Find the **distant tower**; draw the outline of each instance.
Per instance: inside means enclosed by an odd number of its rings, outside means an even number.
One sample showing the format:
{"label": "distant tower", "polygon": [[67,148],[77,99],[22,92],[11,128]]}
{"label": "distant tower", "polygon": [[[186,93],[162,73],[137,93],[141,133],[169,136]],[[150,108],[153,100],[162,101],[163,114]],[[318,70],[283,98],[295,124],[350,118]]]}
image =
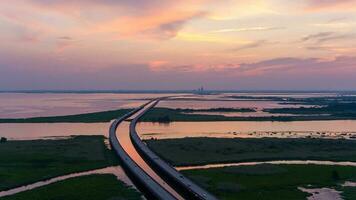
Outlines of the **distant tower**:
{"label": "distant tower", "polygon": [[202,85],[201,87],[199,87],[196,91],[197,94],[204,94],[205,93],[204,88]]}

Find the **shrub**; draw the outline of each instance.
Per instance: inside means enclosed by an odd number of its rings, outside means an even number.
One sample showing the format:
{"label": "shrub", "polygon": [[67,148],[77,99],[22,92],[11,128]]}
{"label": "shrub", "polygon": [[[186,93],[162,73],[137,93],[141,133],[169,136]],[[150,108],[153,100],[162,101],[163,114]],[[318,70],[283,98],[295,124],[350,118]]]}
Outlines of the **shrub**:
{"label": "shrub", "polygon": [[0,143],[4,143],[7,142],[7,138],[3,137],[1,137],[0,142]]}

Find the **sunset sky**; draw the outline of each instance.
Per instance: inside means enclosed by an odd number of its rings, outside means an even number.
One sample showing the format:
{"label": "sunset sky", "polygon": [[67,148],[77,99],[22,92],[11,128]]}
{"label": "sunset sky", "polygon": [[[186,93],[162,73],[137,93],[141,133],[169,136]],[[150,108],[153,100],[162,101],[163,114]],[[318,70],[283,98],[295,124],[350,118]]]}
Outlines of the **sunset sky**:
{"label": "sunset sky", "polygon": [[0,90],[35,89],[192,89],[203,86],[209,89],[258,90],[268,89],[297,90],[356,90],[356,0],[273,0],[265,1],[253,0],[227,1],[199,0],[171,1],[165,0],[1,0],[0,5]]}

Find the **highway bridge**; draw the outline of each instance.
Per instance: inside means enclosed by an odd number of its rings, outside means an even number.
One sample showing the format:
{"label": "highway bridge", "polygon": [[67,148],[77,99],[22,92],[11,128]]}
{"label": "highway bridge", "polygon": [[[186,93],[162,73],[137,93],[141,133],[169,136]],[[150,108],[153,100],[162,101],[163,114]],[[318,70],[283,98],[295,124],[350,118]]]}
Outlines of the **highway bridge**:
{"label": "highway bridge", "polygon": [[120,159],[123,168],[127,174],[137,187],[145,196],[148,199],[169,200],[171,199],[214,200],[218,199],[200,187],[184,176],[173,167],[160,158],[143,143],[136,131],[136,125],[140,118],[157,104],[162,98],[158,99],[154,99],[135,109],[129,113],[114,121],[111,125],[109,133],[110,144]]}

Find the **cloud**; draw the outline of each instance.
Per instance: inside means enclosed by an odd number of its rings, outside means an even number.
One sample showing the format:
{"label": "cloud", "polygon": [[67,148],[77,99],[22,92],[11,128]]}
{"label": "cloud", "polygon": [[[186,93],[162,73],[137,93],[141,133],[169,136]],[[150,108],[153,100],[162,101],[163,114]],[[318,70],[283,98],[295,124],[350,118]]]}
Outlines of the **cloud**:
{"label": "cloud", "polygon": [[330,45],[316,45],[312,46],[307,46],[306,49],[314,51],[326,51],[340,54],[344,54],[346,53],[350,54],[354,54],[355,51],[356,53],[356,47],[352,46],[346,47],[348,46],[340,46]]}
{"label": "cloud", "polygon": [[182,16],[177,16],[176,18],[167,20],[163,19],[162,18],[162,22],[158,22],[155,24],[146,24],[138,28],[131,32],[125,33],[124,34],[124,35],[135,36],[146,38],[161,39],[168,39],[176,37],[178,33],[184,26],[189,21],[199,17],[204,16],[205,12],[195,12],[197,13],[186,14],[188,15],[183,14]]}
{"label": "cloud", "polygon": [[161,68],[163,68],[168,64],[170,63],[168,61],[160,60],[152,60],[154,61],[150,61],[148,64],[149,69],[152,71],[159,71],[163,69]]}
{"label": "cloud", "polygon": [[240,51],[250,49],[257,48],[263,46],[267,44],[272,44],[265,40],[259,40],[257,41],[248,43],[248,44],[243,45],[236,48],[230,49],[230,51]]}
{"label": "cloud", "polygon": [[69,36],[60,36],[62,37],[58,37],[56,43],[56,52],[60,53],[61,52],[62,52],[68,48],[71,47],[76,46],[74,45],[78,43],[78,41],[73,38]]}
{"label": "cloud", "polygon": [[20,9],[21,14],[17,13],[17,9],[13,10],[7,7],[2,5],[2,2],[0,2],[0,27],[2,31],[6,31],[5,34],[9,34],[10,38],[15,40],[16,42],[35,43],[40,42],[43,37],[47,29],[48,28],[44,26],[36,20],[33,19],[31,15],[28,11],[23,11]]}
{"label": "cloud", "polygon": [[210,31],[213,33],[221,33],[238,32],[250,32],[259,31],[263,31],[278,30],[286,28],[284,27],[268,27],[259,26],[255,27],[239,28],[222,29]]}
{"label": "cloud", "polygon": [[343,40],[353,38],[356,36],[355,34],[349,34],[351,33],[345,34],[341,34],[334,32],[319,32],[321,33],[311,34],[306,36],[301,39],[302,42],[306,42],[309,41],[320,44],[321,43],[323,43],[335,40]]}
{"label": "cloud", "polygon": [[[0,60],[0,89],[192,89],[197,87],[203,85],[210,89],[301,89],[305,90],[320,89],[352,89],[356,83],[354,76],[356,68],[356,57],[339,57],[329,60],[325,60],[318,58],[278,58],[252,63],[209,65],[177,65],[164,61],[153,61],[151,65],[160,66],[165,66],[164,70],[152,70],[149,65],[141,64],[118,64],[109,66],[94,70],[84,70],[75,64],[65,63],[58,63],[54,62],[49,65],[47,59],[32,61],[38,67],[29,69],[27,61],[22,61],[14,59],[10,55]],[[69,68],[77,70],[66,70]],[[62,67],[66,64],[66,68]]]}
{"label": "cloud", "polygon": [[[123,0],[118,1],[112,0],[105,0],[101,1],[95,0],[80,0],[76,1],[60,0],[25,0],[11,4],[4,2],[0,2],[0,17],[4,16],[8,23],[26,30],[22,40],[37,41],[49,36],[53,39],[58,38],[53,34],[69,34],[76,37],[85,36],[109,37],[112,39],[124,38],[139,39],[154,39],[163,40],[175,37],[180,30],[182,30],[189,21],[203,17],[208,13],[201,6],[204,1],[200,0],[196,1],[190,0],[184,2],[164,0],[163,1],[153,0],[148,1],[140,0],[135,1]],[[38,37],[31,33],[38,33],[44,34]]]}
{"label": "cloud", "polygon": [[141,9],[145,11],[144,9],[148,10],[152,10],[154,8],[165,7],[174,4],[174,2],[167,0],[137,0],[133,1],[129,0],[78,0],[74,1],[68,0],[26,0],[29,2],[35,3],[35,4],[44,6],[53,7],[78,7],[85,6],[114,7],[124,7],[128,8],[129,7],[137,9]]}
{"label": "cloud", "polygon": [[307,4],[308,4],[308,10],[314,11],[318,10],[322,10],[326,9],[331,10],[354,10],[356,9],[355,2],[356,4],[356,0],[309,0]]}
{"label": "cloud", "polygon": [[317,41],[318,43],[322,43],[336,40],[342,40],[355,38],[355,34],[341,34],[337,35],[334,35],[318,39]]}
{"label": "cloud", "polygon": [[292,69],[300,69],[310,65],[310,63],[314,63],[318,60],[315,58],[302,59],[289,57],[290,58],[278,58],[269,60],[265,60],[260,62],[254,63],[249,63],[241,64],[239,70],[240,72],[250,74],[258,75],[266,73],[276,72],[281,71],[285,72]]}
{"label": "cloud", "polygon": [[340,29],[349,28],[356,25],[356,22],[355,24],[354,20],[351,20],[345,17],[341,17],[337,18],[334,18],[329,20],[325,22],[314,23],[310,24],[313,26],[325,28]]}
{"label": "cloud", "polygon": [[240,65],[239,71],[251,74],[260,74],[273,73],[280,74],[282,73],[286,75],[288,74],[292,76],[294,75],[299,76],[306,73],[311,73],[317,76],[323,73],[329,73],[330,76],[333,73],[342,73],[349,72],[356,69],[356,57],[351,57],[341,56],[331,60],[325,60],[317,58],[307,58],[303,59],[299,58],[279,58],[268,60],[263,61],[255,63],[243,64]]}
{"label": "cloud", "polygon": [[141,39],[143,38],[154,39],[168,39],[176,36],[177,32],[181,30],[188,21],[204,16],[207,13],[198,6],[193,5],[202,3],[205,1],[184,1],[184,2],[164,0],[163,1],[153,0],[148,1],[140,0],[135,1],[123,0],[118,1],[112,0],[105,0],[101,1],[95,0],[62,1],[56,0],[26,0],[32,5],[46,12],[59,13],[65,17],[72,18],[72,21],[76,21],[84,26],[82,32],[91,33],[110,33],[118,38],[122,38],[129,37],[133,38],[137,37]]}
{"label": "cloud", "polygon": [[334,34],[334,32],[321,32],[319,33],[308,35],[302,38],[302,41],[317,40],[325,38],[330,36]]}
{"label": "cloud", "polygon": [[57,39],[62,40],[73,40],[73,38],[69,36],[60,36],[62,37],[58,37]]}
{"label": "cloud", "polygon": [[[309,72],[315,76],[329,72],[336,74],[352,75],[350,61],[346,62],[346,57],[331,61],[326,61],[318,57],[333,58],[340,55],[355,55],[354,14],[348,10],[356,7],[348,1],[254,1],[243,1],[227,0],[222,3],[210,0],[189,0],[185,1],[157,0],[36,0],[0,1],[0,68],[11,66],[7,71],[9,77],[10,70],[18,84],[0,72],[0,79],[8,78],[7,86],[18,85],[32,87],[31,81],[38,82],[38,86],[46,86],[46,81],[50,82],[49,87],[55,87],[54,80],[73,78],[72,85],[66,83],[69,88],[76,87],[75,76],[79,77],[78,83],[92,87],[99,83],[103,87],[135,85],[134,80],[146,87],[162,87],[154,82],[155,78],[160,84],[172,79],[171,87],[193,84],[210,79],[211,84],[225,84],[232,86],[238,83],[247,86],[255,81],[259,82],[261,77],[268,77],[272,80],[284,77],[303,79],[302,72]],[[324,9],[306,13],[303,7]],[[12,54],[13,64],[9,61],[4,64],[8,54]],[[114,79],[116,73],[122,73],[121,82]],[[101,80],[95,81],[95,73],[100,74]],[[284,58],[293,54],[298,58]],[[275,31],[286,27],[289,29],[281,31]],[[243,81],[247,76],[251,82]],[[318,68],[320,72],[312,71]],[[52,78],[46,80],[46,75]],[[21,78],[28,81],[24,83]]]}
{"label": "cloud", "polygon": [[185,72],[207,72],[217,73],[216,72],[232,75],[241,76],[247,75],[249,76],[253,75],[274,74],[272,73],[281,74],[288,74],[293,75],[293,73],[301,74],[306,73],[309,71],[318,72],[334,71],[339,72],[344,72],[340,69],[349,69],[356,70],[356,57],[340,56],[330,60],[326,60],[319,58],[302,58],[286,57],[271,59],[253,63],[240,63],[230,64],[208,65],[197,64],[191,65],[175,65],[171,63],[164,61],[156,61],[151,64],[150,70],[157,72],[170,72],[174,73]]}

